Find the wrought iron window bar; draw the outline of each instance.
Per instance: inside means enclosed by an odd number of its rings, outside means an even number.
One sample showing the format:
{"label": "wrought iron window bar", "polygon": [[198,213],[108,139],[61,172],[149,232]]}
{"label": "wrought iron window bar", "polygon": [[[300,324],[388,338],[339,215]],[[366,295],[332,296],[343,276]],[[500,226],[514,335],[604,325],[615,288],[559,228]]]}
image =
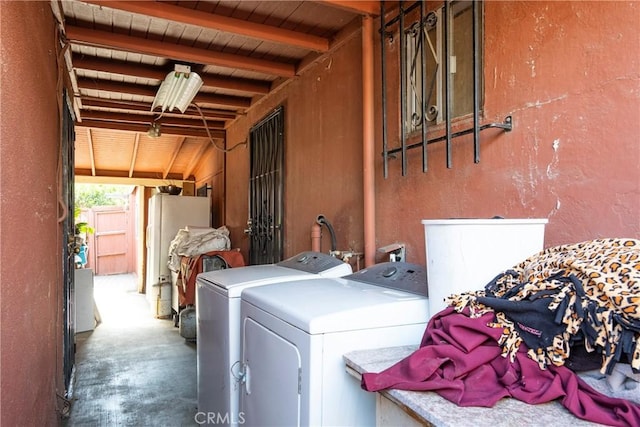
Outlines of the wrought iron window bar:
{"label": "wrought iron window bar", "polygon": [[[425,73],[426,65],[425,42],[420,42],[421,82],[420,118],[421,122],[421,142],[408,144],[405,126],[406,108],[406,70],[404,22],[405,16],[419,7],[420,12],[419,25],[421,37],[429,14],[425,14],[425,1],[417,1],[405,8],[400,0],[398,14],[389,21],[385,21],[385,3],[380,1],[380,13],[382,104],[382,116],[383,172],[384,178],[388,178],[388,159],[396,157],[395,153],[401,153],[402,169],[402,177],[407,175],[407,149],[422,148],[422,167],[423,173],[427,171],[427,145],[444,141],[446,145],[446,167],[452,169],[452,139],[473,133],[474,163],[480,163],[480,131],[490,128],[502,129],[507,132],[512,130],[512,116],[507,116],[503,123],[488,123],[481,126],[479,117],[480,107],[480,25],[481,1],[472,1],[473,71],[473,127],[457,132],[452,132],[451,125],[452,120],[451,103],[451,38],[448,28],[452,1],[444,1],[443,7],[444,61],[445,82],[444,87],[445,98],[444,107],[445,135],[427,139],[428,128],[425,111],[426,95]],[[399,24],[400,64],[400,131],[401,147],[389,149],[387,129],[387,105],[386,58],[385,39],[393,35],[387,31],[388,26]]]}

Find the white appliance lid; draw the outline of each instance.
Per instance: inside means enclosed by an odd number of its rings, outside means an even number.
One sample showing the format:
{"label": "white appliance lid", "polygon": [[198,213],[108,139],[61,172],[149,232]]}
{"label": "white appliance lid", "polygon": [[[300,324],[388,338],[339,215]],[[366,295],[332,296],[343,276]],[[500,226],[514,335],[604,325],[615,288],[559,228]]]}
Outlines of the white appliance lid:
{"label": "white appliance lid", "polygon": [[422,296],[406,292],[339,278],[319,278],[315,280],[294,281],[247,289],[242,292],[242,300],[263,310],[310,334],[347,331],[400,325],[424,323],[428,322],[428,299]]}
{"label": "white appliance lid", "polygon": [[420,221],[424,225],[445,225],[443,226],[452,225],[515,225],[538,224],[548,224],[548,219],[544,218],[517,218],[513,219],[497,218],[455,218],[453,219],[427,219]]}
{"label": "white appliance lid", "polygon": [[319,277],[318,275],[272,264],[265,265],[257,265],[217,270],[201,273],[197,277],[197,281],[204,285],[209,286],[223,290],[230,297],[239,297],[241,292],[245,288],[294,280],[305,280]]}

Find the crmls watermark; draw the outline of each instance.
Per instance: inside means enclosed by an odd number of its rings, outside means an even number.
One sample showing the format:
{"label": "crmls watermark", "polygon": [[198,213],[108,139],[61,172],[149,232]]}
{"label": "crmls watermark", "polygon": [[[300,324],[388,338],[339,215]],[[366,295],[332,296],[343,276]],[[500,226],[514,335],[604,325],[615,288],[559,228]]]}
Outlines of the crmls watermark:
{"label": "crmls watermark", "polygon": [[195,422],[200,425],[222,425],[237,424],[241,425],[245,423],[244,412],[239,412],[236,416],[236,414],[223,413],[219,412],[197,412],[194,417]]}

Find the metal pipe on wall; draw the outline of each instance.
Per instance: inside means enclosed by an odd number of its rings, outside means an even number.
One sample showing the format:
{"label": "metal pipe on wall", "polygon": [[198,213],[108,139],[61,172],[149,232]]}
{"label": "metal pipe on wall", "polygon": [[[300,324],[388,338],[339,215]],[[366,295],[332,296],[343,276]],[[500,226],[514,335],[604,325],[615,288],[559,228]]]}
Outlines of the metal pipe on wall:
{"label": "metal pipe on wall", "polygon": [[387,142],[387,116],[386,89],[387,91],[386,82],[386,59],[385,48],[386,36],[385,13],[384,1],[380,1],[380,35],[381,57],[381,73],[382,95],[381,99],[382,111],[382,132],[383,154],[383,177],[386,179],[388,175],[388,158],[387,151],[388,147]]}
{"label": "metal pipe on wall", "polygon": [[400,55],[400,121],[401,149],[402,176],[406,176],[407,170],[406,133],[405,123],[407,111],[406,104],[406,91],[407,87],[406,76],[406,39],[404,25],[404,16],[405,12],[402,5],[402,1],[399,1],[399,33]]}
{"label": "metal pipe on wall", "polygon": [[318,222],[314,222],[311,227],[311,250],[315,252],[320,252],[321,250],[321,226]]}
{"label": "metal pipe on wall", "polygon": [[452,139],[451,134],[452,104],[451,85],[452,87],[451,70],[451,38],[449,33],[451,10],[451,5],[449,1],[445,1],[443,11],[444,54],[445,90],[445,121],[446,133],[446,164],[447,168],[452,168]]}
{"label": "metal pipe on wall", "polygon": [[428,99],[426,97],[426,52],[425,39],[427,35],[425,29],[425,3],[420,1],[420,24],[419,28],[420,34],[420,55],[421,71],[420,75],[421,83],[421,95],[420,110],[421,108],[420,116],[421,124],[422,146],[422,168],[423,172],[427,172],[427,125],[426,116]]}
{"label": "metal pipe on wall", "polygon": [[375,264],[376,241],[375,234],[375,166],[374,113],[374,82],[373,73],[374,61],[373,56],[374,40],[373,17],[365,16],[362,23],[362,71],[363,93],[363,190],[364,212],[364,263],[365,267]]}
{"label": "metal pipe on wall", "polygon": [[474,105],[473,118],[474,162],[479,164],[480,158],[480,138],[479,121],[480,99],[480,86],[479,77],[481,72],[480,67],[480,26],[479,22],[480,10],[479,11],[480,3],[475,1],[472,6],[472,27],[473,47],[473,101]]}

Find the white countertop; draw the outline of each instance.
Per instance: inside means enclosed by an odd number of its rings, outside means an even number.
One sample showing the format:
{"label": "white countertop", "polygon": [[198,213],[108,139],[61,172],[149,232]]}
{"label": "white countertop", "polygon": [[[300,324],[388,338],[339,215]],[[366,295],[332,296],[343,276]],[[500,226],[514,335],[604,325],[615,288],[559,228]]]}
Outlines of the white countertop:
{"label": "white countertop", "polygon": [[[585,421],[575,417],[557,401],[536,405],[531,405],[512,398],[501,399],[493,408],[475,407],[460,407],[440,396],[436,392],[410,391],[391,389],[380,392],[415,417],[436,426],[450,427],[457,427],[467,425],[496,427],[501,426],[509,427],[517,425],[538,426],[560,425],[567,426],[593,426],[598,424]],[[345,354],[344,359],[349,373],[360,379],[362,372],[380,372],[409,355],[418,347],[412,346],[386,348],[356,351]]]}

